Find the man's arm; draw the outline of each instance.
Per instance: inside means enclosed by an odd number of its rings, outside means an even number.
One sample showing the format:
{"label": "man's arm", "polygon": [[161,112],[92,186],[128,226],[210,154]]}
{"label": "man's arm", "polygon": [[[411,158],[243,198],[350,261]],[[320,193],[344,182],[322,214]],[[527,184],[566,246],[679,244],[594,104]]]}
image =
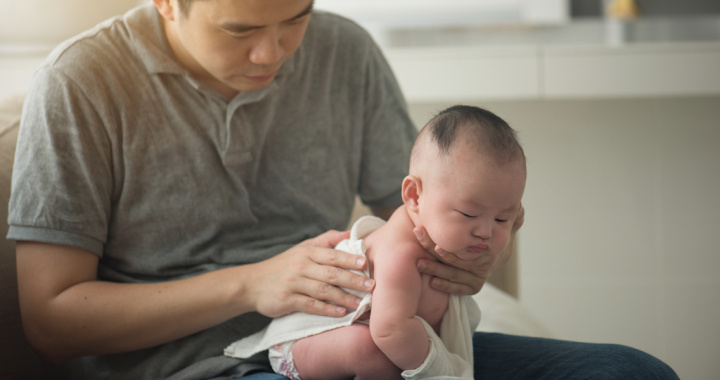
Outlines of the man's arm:
{"label": "man's arm", "polygon": [[79,248],[28,242],[17,242],[18,285],[22,318],[26,334],[33,347],[47,360],[56,363],[78,356],[132,351],[165,343],[211,327],[238,315],[251,311],[274,317],[297,311],[336,316],[344,315],[347,308],[356,308],[357,298],[342,291],[334,285],[365,291],[370,291],[375,284],[366,278],[341,269],[361,269],[367,264],[355,255],[329,249],[348,235],[331,231],[260,263],[224,269],[177,281],[140,284],[123,284],[98,281],[97,276],[98,256]]}

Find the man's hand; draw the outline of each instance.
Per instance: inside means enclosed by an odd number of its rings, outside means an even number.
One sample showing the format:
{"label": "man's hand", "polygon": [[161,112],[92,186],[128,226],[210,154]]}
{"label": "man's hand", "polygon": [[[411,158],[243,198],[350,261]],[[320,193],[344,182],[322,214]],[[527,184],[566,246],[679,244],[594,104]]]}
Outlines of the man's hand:
{"label": "man's hand", "polygon": [[[440,261],[435,261],[422,259],[418,261],[417,266],[420,272],[434,276],[430,283],[434,289],[452,294],[465,295],[470,295],[478,293],[490,276],[498,268],[503,266],[509,259],[512,252],[506,249],[497,255],[479,257],[473,260],[464,260],[452,253],[443,250],[433,242],[425,231],[423,227],[416,227],[414,231],[419,241],[423,247]],[[521,206],[512,228],[511,240],[524,222],[524,208]]]}
{"label": "man's hand", "polygon": [[253,277],[248,291],[258,312],[269,317],[276,317],[298,311],[329,316],[341,316],[346,314],[348,309],[356,309],[361,299],[340,289],[342,287],[370,293],[374,287],[374,280],[352,273],[346,269],[363,270],[367,264],[367,258],[332,249],[341,241],[349,237],[349,232],[329,231],[317,237],[306,241],[272,258],[253,265],[254,269],[250,272]]}

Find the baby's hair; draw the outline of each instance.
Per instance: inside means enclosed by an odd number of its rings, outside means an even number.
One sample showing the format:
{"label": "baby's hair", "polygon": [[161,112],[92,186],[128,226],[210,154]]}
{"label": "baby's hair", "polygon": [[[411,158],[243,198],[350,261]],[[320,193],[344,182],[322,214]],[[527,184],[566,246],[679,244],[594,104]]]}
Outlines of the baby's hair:
{"label": "baby's hair", "polygon": [[[469,139],[478,148],[479,152],[493,158],[500,166],[518,160],[525,160],[524,152],[517,139],[516,132],[501,118],[489,111],[475,106],[457,105],[443,110],[429,121],[418,137],[418,142],[425,133],[438,148],[440,155],[447,155],[460,138]],[[413,155],[417,154],[414,149]]]}

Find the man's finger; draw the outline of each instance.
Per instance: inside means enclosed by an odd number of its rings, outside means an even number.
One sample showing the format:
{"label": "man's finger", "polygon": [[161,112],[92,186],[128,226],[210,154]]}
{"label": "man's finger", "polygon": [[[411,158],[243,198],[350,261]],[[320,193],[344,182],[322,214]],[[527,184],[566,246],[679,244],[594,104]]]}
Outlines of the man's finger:
{"label": "man's finger", "polygon": [[[452,294],[473,294],[478,292],[486,279],[479,277],[467,271],[463,270],[430,260],[420,259],[417,264],[420,272],[431,275],[435,277],[430,283],[439,281],[438,285],[432,287],[439,290],[449,289]],[[453,291],[458,288],[459,293]]]}
{"label": "man's finger", "polygon": [[315,263],[328,266],[357,270],[363,270],[367,264],[367,258],[363,256],[329,248],[307,247],[310,250],[308,254],[311,260]]}
{"label": "man's finger", "polygon": [[310,314],[323,315],[333,317],[338,317],[343,316],[347,313],[347,309],[341,306],[326,303],[311,297],[301,295],[297,295],[294,300],[294,303],[296,310]]}
{"label": "man's finger", "polygon": [[517,215],[514,223],[512,227],[511,233],[513,234],[519,230],[522,226],[524,223],[525,210],[523,205],[521,204],[520,208]]}
{"label": "man's finger", "polygon": [[372,292],[376,281],[365,276],[354,273],[335,265],[325,265],[318,263],[320,265],[314,265],[308,268],[305,274],[307,277],[318,281],[332,285],[351,289],[363,292]]}
{"label": "man's finger", "polygon": [[437,277],[434,277],[430,282],[431,287],[436,290],[447,293],[451,294],[464,295],[471,295],[476,294],[479,290],[475,290],[469,286],[462,284],[450,282]]}
{"label": "man's finger", "polygon": [[461,260],[458,256],[453,253],[444,250],[438,246],[435,247],[435,251],[439,256],[440,260],[446,263],[446,264],[453,265],[460,260]]}
{"label": "man's finger", "polygon": [[356,309],[362,299],[346,292],[339,288],[321,280],[319,281],[312,281],[307,288],[299,290],[299,292],[320,301],[330,303],[348,309]]}

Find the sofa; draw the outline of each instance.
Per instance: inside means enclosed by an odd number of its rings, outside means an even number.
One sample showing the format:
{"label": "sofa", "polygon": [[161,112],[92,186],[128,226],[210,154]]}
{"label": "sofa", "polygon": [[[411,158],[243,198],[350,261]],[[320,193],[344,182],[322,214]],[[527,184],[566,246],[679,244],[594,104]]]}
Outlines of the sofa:
{"label": "sofa", "polygon": [[[79,379],[79,362],[71,362],[55,366],[44,362],[32,349],[25,338],[20,318],[17,287],[15,243],[6,239],[8,226],[7,218],[12,168],[22,109],[23,94],[0,99],[0,379]],[[516,301],[517,291],[517,265],[514,256],[502,270],[497,272],[483,290],[475,298],[483,312],[483,318],[478,330],[547,337],[551,336],[547,329]],[[369,212],[358,202],[353,216],[353,220]]]}

